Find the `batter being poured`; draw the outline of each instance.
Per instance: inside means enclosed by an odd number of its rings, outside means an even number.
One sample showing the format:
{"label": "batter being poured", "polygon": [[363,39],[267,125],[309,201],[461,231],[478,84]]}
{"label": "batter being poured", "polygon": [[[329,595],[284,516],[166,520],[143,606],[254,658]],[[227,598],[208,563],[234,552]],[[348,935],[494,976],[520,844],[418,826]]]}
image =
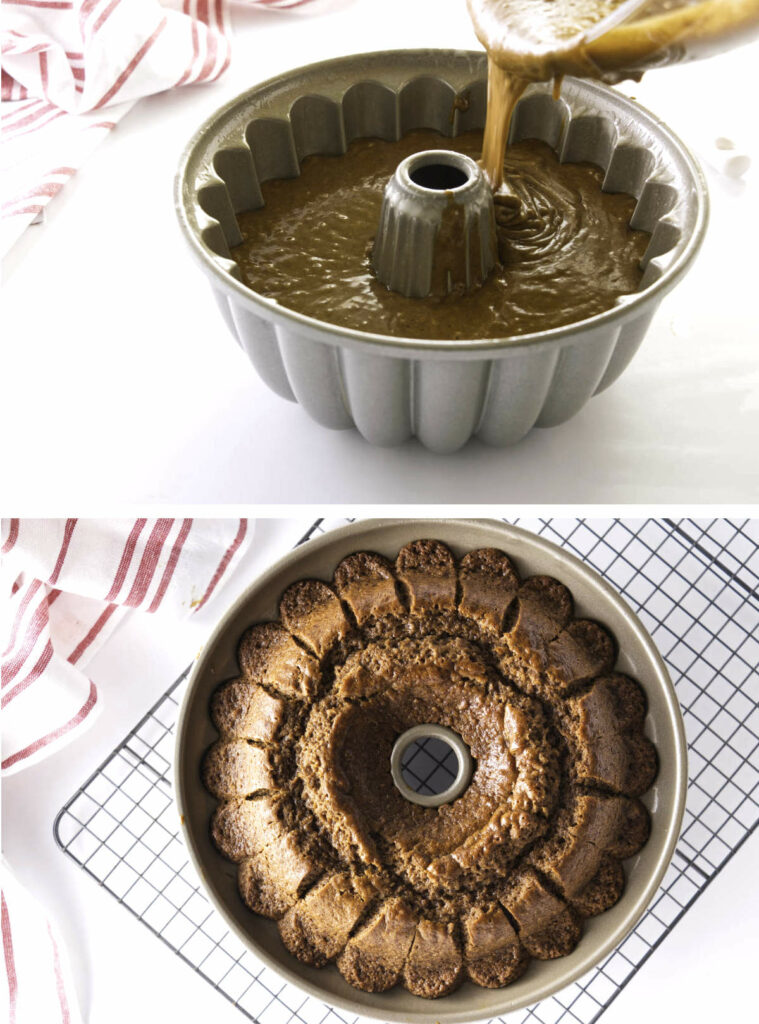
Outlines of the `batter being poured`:
{"label": "batter being poured", "polygon": [[550,146],[533,139],[510,146],[505,164],[507,179],[519,202],[496,207],[499,263],[481,287],[466,294],[453,293],[443,298],[411,299],[387,289],[375,279],[368,256],[377,230],[384,187],[400,161],[412,153],[432,149],[454,149],[477,160],[482,150],[482,133],[470,132],[449,139],[431,131],[417,131],[397,141],[357,139],[342,156],[312,156],[303,160],[300,177],[266,182],[262,187],[265,206],[237,216],[244,241],[232,251],[248,287],[312,318],[354,330],[425,339],[487,339],[523,334],[571,324],[612,307],[617,297],[636,291],[642,275],[639,264],[651,236],[628,226],[636,201],[628,195],[601,192],[603,171],[588,164],[560,164]]}
{"label": "batter being poured", "polygon": [[[549,146],[531,139],[506,148],[511,118],[519,98],[531,82],[554,80],[554,97],[559,97],[562,76],[568,73],[613,82],[640,75],[648,68],[705,55],[759,31],[759,0],[467,0],[477,35],[488,52],[488,107],[484,137],[473,133],[450,139],[425,130],[396,141],[358,140],[342,156],[311,156],[302,162],[300,177],[263,184],[264,207],[238,217],[243,241],[231,252],[250,288],[302,314],[353,330],[424,339],[489,339],[528,334],[575,323],[611,308],[618,298],[637,291],[642,277],[641,263],[650,235],[629,228],[636,199],[602,192],[603,170],[588,164],[560,164]],[[479,160],[495,196],[498,263],[483,284],[468,291],[457,286],[444,297],[410,298],[389,290],[374,277],[370,258],[386,183],[404,157],[426,149],[453,149]]]}
{"label": "batter being poured", "polygon": [[488,107],[482,165],[494,189],[509,188],[501,173],[509,125],[515,105],[530,82],[555,80],[554,95],[558,97],[564,74],[616,83],[628,78],[640,79],[645,70],[702,57],[759,33],[759,0],[466,0],[476,33],[488,54]]}

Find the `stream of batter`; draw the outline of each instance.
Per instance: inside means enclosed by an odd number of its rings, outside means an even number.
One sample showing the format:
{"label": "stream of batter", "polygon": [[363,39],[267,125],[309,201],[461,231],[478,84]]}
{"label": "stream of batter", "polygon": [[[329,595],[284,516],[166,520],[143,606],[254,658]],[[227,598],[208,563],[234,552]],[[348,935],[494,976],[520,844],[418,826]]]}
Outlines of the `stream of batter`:
{"label": "stream of batter", "polygon": [[303,160],[300,177],[263,183],[264,207],[237,216],[244,241],[232,251],[248,286],[294,310],[326,322],[361,331],[424,339],[485,339],[524,334],[574,323],[611,307],[617,297],[637,290],[642,274],[639,265],[650,236],[628,226],[636,201],[628,195],[601,192],[603,171],[589,164],[560,164],[550,146],[533,139],[509,147],[505,171],[519,204],[498,206],[496,214],[500,262],[483,286],[467,294],[450,294],[444,298],[409,299],[376,282],[368,256],[376,232],[385,184],[399,162],[409,154],[426,149],[455,149],[477,159],[482,149],[482,133],[472,131],[450,139],[428,130],[414,132],[397,141],[356,139],[342,156],[311,156]]}
{"label": "stream of batter", "polygon": [[[556,97],[566,73],[613,82],[641,75],[647,68],[699,56],[759,32],[759,0],[541,0],[466,0],[476,32],[488,53],[488,103],[484,137],[476,132],[450,139],[428,131],[411,133],[399,141],[357,140],[342,157],[311,156],[303,162],[299,178],[264,183],[264,207],[238,216],[243,240],[232,252],[249,287],[300,313],[354,330],[426,339],[490,339],[531,333],[575,323],[612,307],[618,297],[637,291],[642,275],[640,263],[650,236],[628,227],[636,199],[601,192],[602,170],[589,165],[559,164],[551,148],[538,141],[522,141],[506,149],[512,112],[529,83],[553,79]],[[495,192],[499,263],[483,286],[467,294],[454,291],[444,298],[408,299],[376,283],[368,258],[377,228],[384,186],[404,156],[428,148],[453,148],[479,160]]]}
{"label": "stream of batter", "polygon": [[558,98],[562,77],[568,74],[615,83],[627,78],[639,79],[646,69],[682,61],[759,32],[759,0],[466,0],[476,34],[488,53],[488,100],[482,166],[497,196],[499,189],[509,192],[509,183],[502,172],[510,122],[516,104],[530,82],[554,80],[554,95]]}

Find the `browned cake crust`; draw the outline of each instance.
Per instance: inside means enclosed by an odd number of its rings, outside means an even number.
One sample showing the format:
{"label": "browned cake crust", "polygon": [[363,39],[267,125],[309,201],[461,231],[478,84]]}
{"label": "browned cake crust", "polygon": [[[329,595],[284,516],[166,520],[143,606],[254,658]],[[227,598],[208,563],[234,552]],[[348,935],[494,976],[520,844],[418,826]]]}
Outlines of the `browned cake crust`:
{"label": "browned cake crust", "polygon": [[[580,940],[584,919],[602,913],[620,898],[626,881],[621,861],[635,854],[649,838],[649,814],[638,798],[651,786],[657,770],[656,751],[644,734],[646,698],[637,682],[614,671],[616,641],[600,623],[575,618],[570,590],[550,576],[521,579],[506,553],[491,548],[469,552],[458,562],[446,544],[428,538],[405,545],[394,564],[378,553],[356,552],[337,565],[332,583],[301,579],[282,594],[279,622],[252,625],[239,641],[240,676],[220,685],[211,700],[210,717],[220,735],[199,766],[205,786],[220,801],[209,827],[221,855],[237,863],[240,896],[252,911],[278,921],[282,942],[295,957],[318,968],[333,961],[350,985],[377,993],[399,984],[425,999],[445,996],[465,980],[490,988],[504,987],[522,976],[531,961],[568,955]],[[435,722],[455,730],[467,743],[475,766],[469,786],[454,802],[430,808],[408,802],[394,785],[388,765],[397,735],[415,725]]]}
{"label": "browned cake crust", "polygon": [[381,992],[393,987],[399,981],[414,939],[418,918],[402,898],[393,897],[384,901],[374,915],[354,933],[339,956],[337,962],[338,969],[347,980],[356,987],[371,992]]}

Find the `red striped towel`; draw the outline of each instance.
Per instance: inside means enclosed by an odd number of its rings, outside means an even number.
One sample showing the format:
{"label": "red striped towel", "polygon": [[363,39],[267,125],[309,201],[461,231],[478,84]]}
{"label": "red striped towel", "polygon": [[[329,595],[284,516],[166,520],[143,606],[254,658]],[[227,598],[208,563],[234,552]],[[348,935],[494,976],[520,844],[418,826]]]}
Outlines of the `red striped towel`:
{"label": "red striped towel", "polygon": [[[0,923],[5,971],[0,973],[0,1006],[8,1008],[7,1024],[56,1024],[82,1024],[66,956],[58,937],[57,931],[41,907],[13,876],[4,860],[0,860]],[[3,980],[8,991],[2,993]]]}
{"label": "red striped towel", "polygon": [[[229,0],[4,0],[0,8],[0,43],[2,47],[3,143],[0,170],[2,185],[2,253],[6,252],[82,164],[84,160],[140,97],[185,84],[211,82],[222,74],[231,60]],[[303,8],[315,0],[244,0],[270,9]]]}
{"label": "red striped towel", "polygon": [[238,563],[250,539],[251,527],[247,520],[175,519],[100,520],[72,519],[6,519],[0,531],[2,562],[0,585],[6,599],[8,634],[2,645],[2,770],[9,773],[37,761],[64,745],[93,718],[99,706],[96,684],[85,671],[89,662],[130,609],[187,616],[206,605]]}

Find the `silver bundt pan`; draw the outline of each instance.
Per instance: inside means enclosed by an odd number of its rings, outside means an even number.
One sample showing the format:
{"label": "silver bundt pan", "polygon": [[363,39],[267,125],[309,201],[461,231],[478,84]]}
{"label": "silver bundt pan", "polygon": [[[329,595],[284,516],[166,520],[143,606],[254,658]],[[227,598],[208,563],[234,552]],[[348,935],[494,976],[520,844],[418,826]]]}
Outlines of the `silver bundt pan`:
{"label": "silver bundt pan", "polygon": [[254,87],[213,114],[191,139],[181,159],[175,186],[176,211],[191,250],[209,279],[224,320],[265,383],[283,397],[300,403],[314,420],[334,430],[355,427],[372,444],[395,445],[415,436],[434,452],[453,452],[474,436],[497,447],[515,443],[534,426],[551,427],[570,419],[593,396],[615,381],[634,355],[662,298],[687,271],[702,241],[707,221],[707,189],[700,168],[682,143],[651,113],[605,86],[567,78],[558,101],[552,99],[550,86],[532,85],[517,106],[510,139],[540,138],[553,147],[563,161],[590,161],[605,169],[604,190],[629,192],[638,199],[631,226],[651,232],[641,289],[607,311],[569,326],[511,338],[461,341],[407,339],[361,332],[327,324],[285,308],[244,285],[229,249],[241,241],[235,213],[262,206],[261,183],[274,178],[298,176],[301,159],[311,154],[341,154],[353,138],[369,136],[396,139],[411,129],[433,128],[448,136],[483,127],[486,107],[486,60],[482,53],[444,50],[406,50],[349,56],[298,69]]}
{"label": "silver bundt pan", "polygon": [[[675,691],[655,644],[624,600],[593,570],[563,549],[525,530],[494,521],[426,519],[361,521],[328,533],[293,550],[256,579],[229,607],[198,655],[179,711],[175,752],[175,791],[182,836],[207,895],[232,931],[264,964],[315,998],[362,1017],[411,1024],[454,1024],[494,1018],[544,999],[588,972],[617,946],[638,921],[654,895],[670,861],[680,831],[687,786],[687,766],[684,727]],[[330,581],[340,560],[358,550],[374,550],[393,560],[403,545],[421,538],[437,538],[449,546],[457,559],[475,548],[496,547],[507,552],[522,578],[535,574],[554,575],[572,591],[576,616],[600,620],[614,635],[620,648],[615,670],[632,675],[644,689],[649,703],[644,732],[657,747],[660,772],[642,799],[651,814],[651,836],[637,855],[624,861],[626,887],[617,905],[585,922],[584,934],[573,953],[552,961],[534,961],[523,977],[504,989],[488,990],[467,982],[450,995],[430,1002],[398,986],[384,993],[363,992],[348,985],[333,964],[321,970],[294,959],[281,942],[276,924],[247,910],[237,890],[237,866],[219,855],[210,838],[209,824],[217,802],[201,783],[200,765],[207,748],[219,737],[208,712],[212,693],[223,682],[238,673],[237,648],[240,636],[251,623],[277,619],[280,595],[291,583],[307,577]]]}

